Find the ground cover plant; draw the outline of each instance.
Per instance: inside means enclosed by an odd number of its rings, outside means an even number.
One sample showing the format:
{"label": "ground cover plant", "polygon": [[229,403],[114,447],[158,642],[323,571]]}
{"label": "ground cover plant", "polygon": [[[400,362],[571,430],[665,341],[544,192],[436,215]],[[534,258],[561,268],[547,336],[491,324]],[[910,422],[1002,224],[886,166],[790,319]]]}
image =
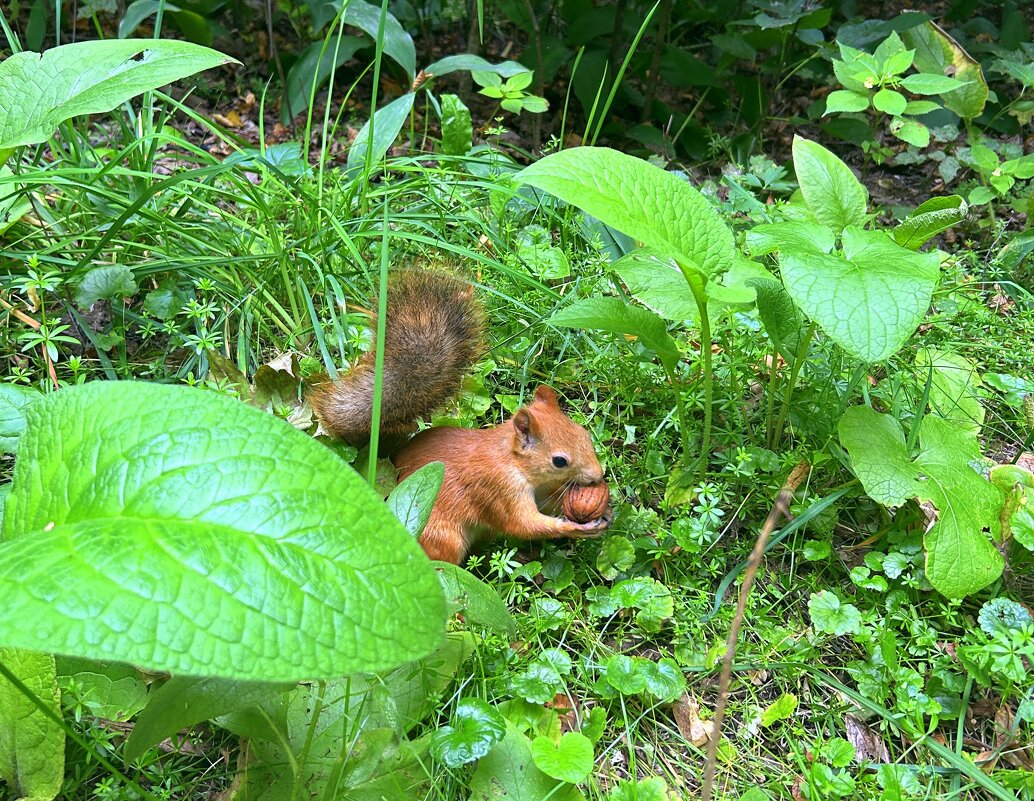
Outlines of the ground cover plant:
{"label": "ground cover plant", "polygon": [[[368,4],[279,2],[257,14],[245,3],[56,4],[39,0],[3,10],[0,70],[0,521],[0,799],[807,799],[1034,798],[1034,237],[1030,232],[1034,47],[1024,4],[967,2],[870,15],[844,2]],[[427,424],[478,427],[500,423],[545,383],[555,387],[605,463],[615,518],[602,538],[484,545],[462,567],[427,560],[417,543],[445,474],[433,463],[399,484],[389,461],[320,433],[306,391],[384,344],[384,332],[368,324],[393,267],[445,269],[469,280],[486,311],[487,342],[459,398]]]}

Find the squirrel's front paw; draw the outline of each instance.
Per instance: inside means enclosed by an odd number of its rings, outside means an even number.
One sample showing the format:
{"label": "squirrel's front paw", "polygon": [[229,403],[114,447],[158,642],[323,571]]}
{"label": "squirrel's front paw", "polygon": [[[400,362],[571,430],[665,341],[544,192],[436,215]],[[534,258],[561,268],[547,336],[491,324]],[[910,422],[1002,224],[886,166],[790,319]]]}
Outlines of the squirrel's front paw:
{"label": "squirrel's front paw", "polygon": [[574,529],[569,536],[573,538],[595,538],[601,536],[612,520],[612,511],[609,506],[603,516],[594,520],[584,523],[570,523]]}

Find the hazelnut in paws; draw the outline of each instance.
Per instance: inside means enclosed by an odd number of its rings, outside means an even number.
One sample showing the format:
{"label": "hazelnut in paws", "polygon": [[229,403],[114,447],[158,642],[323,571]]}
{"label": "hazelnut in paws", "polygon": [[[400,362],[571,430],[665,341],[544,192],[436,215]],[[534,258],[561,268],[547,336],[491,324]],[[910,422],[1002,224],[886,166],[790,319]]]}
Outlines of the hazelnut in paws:
{"label": "hazelnut in paws", "polygon": [[588,485],[575,485],[570,487],[565,494],[563,502],[563,512],[568,519],[578,523],[586,523],[603,517],[607,511],[609,503],[609,489],[605,481]]}

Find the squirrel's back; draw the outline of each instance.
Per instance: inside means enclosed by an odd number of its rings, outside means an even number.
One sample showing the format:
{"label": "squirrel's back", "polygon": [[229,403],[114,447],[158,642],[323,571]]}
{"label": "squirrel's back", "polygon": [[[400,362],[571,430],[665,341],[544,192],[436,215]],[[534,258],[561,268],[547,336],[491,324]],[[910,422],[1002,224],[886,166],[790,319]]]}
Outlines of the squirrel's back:
{"label": "squirrel's back", "polygon": [[[387,296],[386,330],[380,432],[390,437],[414,431],[417,420],[427,417],[458,392],[465,374],[480,355],[483,331],[483,313],[470,285],[448,274],[421,270],[405,270],[390,274]],[[370,438],[375,374],[375,351],[371,348],[348,374],[336,381],[320,385],[308,397],[324,429],[353,444],[364,444]]]}

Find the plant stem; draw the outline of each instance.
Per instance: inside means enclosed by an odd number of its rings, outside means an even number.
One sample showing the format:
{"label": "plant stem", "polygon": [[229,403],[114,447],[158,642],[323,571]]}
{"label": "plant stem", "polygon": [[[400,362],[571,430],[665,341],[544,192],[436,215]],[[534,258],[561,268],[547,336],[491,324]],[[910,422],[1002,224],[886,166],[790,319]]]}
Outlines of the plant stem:
{"label": "plant stem", "polygon": [[766,409],[765,421],[766,425],[766,448],[772,449],[774,442],[774,431],[773,420],[777,382],[778,378],[777,364],[780,357],[778,349],[773,346],[771,353],[771,360],[769,378],[767,390]]}
{"label": "plant stem", "polygon": [[[723,348],[729,359],[729,378],[731,386],[732,397],[740,400],[744,397],[739,379],[739,372],[736,361],[732,356],[734,344],[727,328],[725,333],[722,337]],[[735,404],[739,417],[744,435],[749,436],[750,424],[744,402],[738,400]]]}
{"label": "plant stem", "polygon": [[367,478],[371,486],[376,486],[377,461],[379,448],[379,436],[384,378],[384,356],[386,328],[389,250],[388,197],[384,198],[380,260],[380,277],[378,297],[378,309],[376,330],[375,353],[374,387]]}
{"label": "plant stem", "polygon": [[856,369],[845,388],[843,395],[841,396],[841,400],[838,418],[843,416],[847,409],[852,393],[865,373],[867,365],[862,362]]}
{"label": "plant stem", "polygon": [[786,388],[782,404],[773,437],[772,446],[777,445],[781,436],[785,422],[789,412],[793,390],[803,365],[809,347],[817,325],[812,322],[800,342],[795,354],[790,376]]}
{"label": "plant stem", "polygon": [[684,403],[682,396],[682,386],[674,370],[664,367],[671,383],[675,396],[677,415],[679,419],[680,439],[684,458],[687,464],[689,463],[691,447],[689,437],[689,425]]}
{"label": "plant stem", "polygon": [[[713,394],[712,355],[712,337],[708,315],[706,291],[702,277],[679,266],[692,291],[697,305],[700,317],[700,339],[702,375],[704,390],[704,420],[700,451],[700,467],[698,471],[698,480],[702,480],[706,473],[710,448]],[[686,452],[687,460],[690,455]]]}

